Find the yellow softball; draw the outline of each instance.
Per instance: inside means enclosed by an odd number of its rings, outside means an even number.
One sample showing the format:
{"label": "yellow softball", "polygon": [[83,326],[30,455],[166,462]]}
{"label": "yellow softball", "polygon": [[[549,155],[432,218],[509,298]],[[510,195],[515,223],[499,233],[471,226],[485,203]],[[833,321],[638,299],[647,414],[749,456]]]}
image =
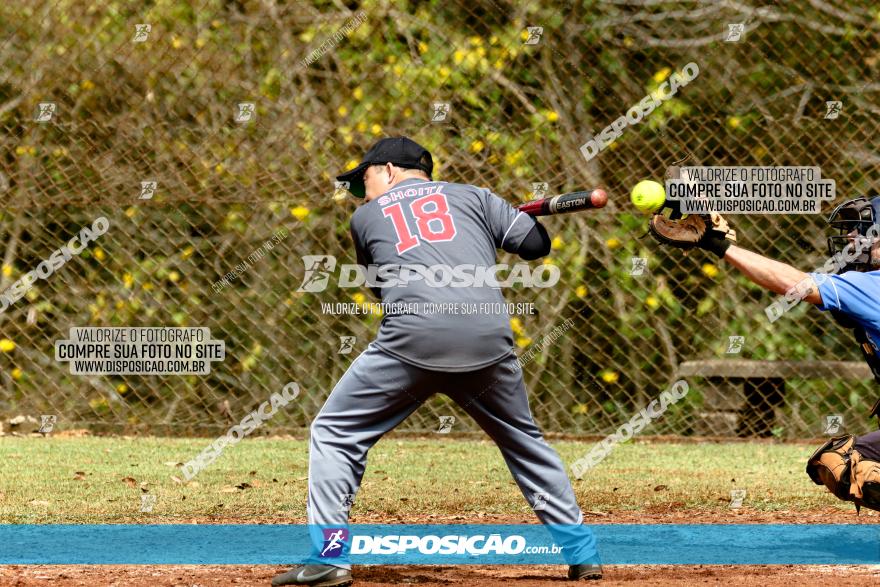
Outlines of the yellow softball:
{"label": "yellow softball", "polygon": [[665,202],[665,190],[663,184],[650,180],[643,180],[636,184],[632,190],[631,195],[631,201],[637,209],[643,212],[655,212],[659,210]]}

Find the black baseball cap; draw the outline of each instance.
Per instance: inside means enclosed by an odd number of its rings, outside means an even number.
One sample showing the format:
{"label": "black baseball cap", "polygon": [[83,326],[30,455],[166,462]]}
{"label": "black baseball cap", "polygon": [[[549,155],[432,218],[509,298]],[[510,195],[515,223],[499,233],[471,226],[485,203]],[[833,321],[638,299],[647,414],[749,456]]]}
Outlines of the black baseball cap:
{"label": "black baseball cap", "polygon": [[355,168],[336,177],[337,181],[350,183],[348,189],[355,197],[365,198],[365,187],[363,179],[367,167],[374,165],[383,165],[387,163],[391,163],[399,167],[411,169],[419,169],[426,172],[430,179],[433,168],[433,161],[430,152],[420,145],[407,137],[383,138],[375,143],[365,154],[361,163]]}

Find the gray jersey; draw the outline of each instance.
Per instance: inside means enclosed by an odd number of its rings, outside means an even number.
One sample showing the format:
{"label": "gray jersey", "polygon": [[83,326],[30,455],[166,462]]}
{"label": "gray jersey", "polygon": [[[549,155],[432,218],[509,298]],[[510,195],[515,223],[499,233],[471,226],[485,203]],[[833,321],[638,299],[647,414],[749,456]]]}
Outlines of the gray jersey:
{"label": "gray jersey", "polygon": [[381,297],[385,313],[375,345],[408,363],[427,369],[449,371],[471,371],[497,362],[512,354],[513,338],[501,291],[486,270],[495,264],[497,248],[516,253],[524,239],[536,224],[533,218],[517,210],[487,189],[469,185],[409,179],[356,210],[351,219],[351,230],[360,264],[378,266],[367,272],[374,282],[381,284]]}

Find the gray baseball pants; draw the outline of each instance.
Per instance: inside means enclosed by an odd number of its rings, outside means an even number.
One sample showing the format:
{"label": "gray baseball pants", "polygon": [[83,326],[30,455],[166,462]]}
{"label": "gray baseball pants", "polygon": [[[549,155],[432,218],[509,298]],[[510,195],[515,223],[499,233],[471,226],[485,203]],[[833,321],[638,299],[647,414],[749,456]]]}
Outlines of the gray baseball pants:
{"label": "gray baseball pants", "polygon": [[[514,357],[475,371],[457,373],[430,371],[406,363],[371,344],[350,366],[333,390],[311,426],[308,485],[307,523],[318,526],[347,526],[350,501],[357,492],[366,467],[368,451],[384,434],[397,426],[434,393],[441,392],[453,399],[495,442],[516,482],[542,523],[547,524],[556,542],[564,547],[563,554],[570,565],[597,559],[596,543],[592,533],[583,523],[583,516],[560,458],[543,438],[531,415],[522,374]],[[314,547],[320,551],[322,537],[313,536]]]}

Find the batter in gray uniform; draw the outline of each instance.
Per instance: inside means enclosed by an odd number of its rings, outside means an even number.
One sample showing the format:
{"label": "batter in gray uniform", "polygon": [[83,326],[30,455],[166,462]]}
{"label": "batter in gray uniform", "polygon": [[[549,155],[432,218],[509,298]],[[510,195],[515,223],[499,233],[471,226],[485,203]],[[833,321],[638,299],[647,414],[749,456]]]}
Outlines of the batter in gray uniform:
{"label": "batter in gray uniform", "polygon": [[[513,338],[501,291],[488,283],[464,287],[442,286],[444,274],[404,280],[405,268],[395,272],[396,286],[380,275],[371,285],[387,309],[376,339],[355,359],[333,390],[311,426],[307,515],[310,526],[346,527],[348,512],[365,470],[368,450],[386,433],[398,425],[434,393],[445,393],[470,415],[495,442],[524,496],[563,548],[571,579],[600,579],[602,574],[593,534],[583,523],[583,516],[558,454],[546,443],[531,416],[524,381],[513,351]],[[366,266],[493,266],[498,248],[532,261],[550,252],[549,235],[535,219],[515,209],[485,188],[430,180],[433,164],[430,153],[408,138],[382,139],[368,151],[360,165],[336,179],[348,182],[351,193],[367,200],[353,215],[350,224],[359,264]],[[352,583],[350,566],[321,556],[328,545],[337,546],[322,535],[313,536],[316,557],[307,563],[274,578],[273,585],[337,586]],[[475,307],[493,311],[472,312]]]}

